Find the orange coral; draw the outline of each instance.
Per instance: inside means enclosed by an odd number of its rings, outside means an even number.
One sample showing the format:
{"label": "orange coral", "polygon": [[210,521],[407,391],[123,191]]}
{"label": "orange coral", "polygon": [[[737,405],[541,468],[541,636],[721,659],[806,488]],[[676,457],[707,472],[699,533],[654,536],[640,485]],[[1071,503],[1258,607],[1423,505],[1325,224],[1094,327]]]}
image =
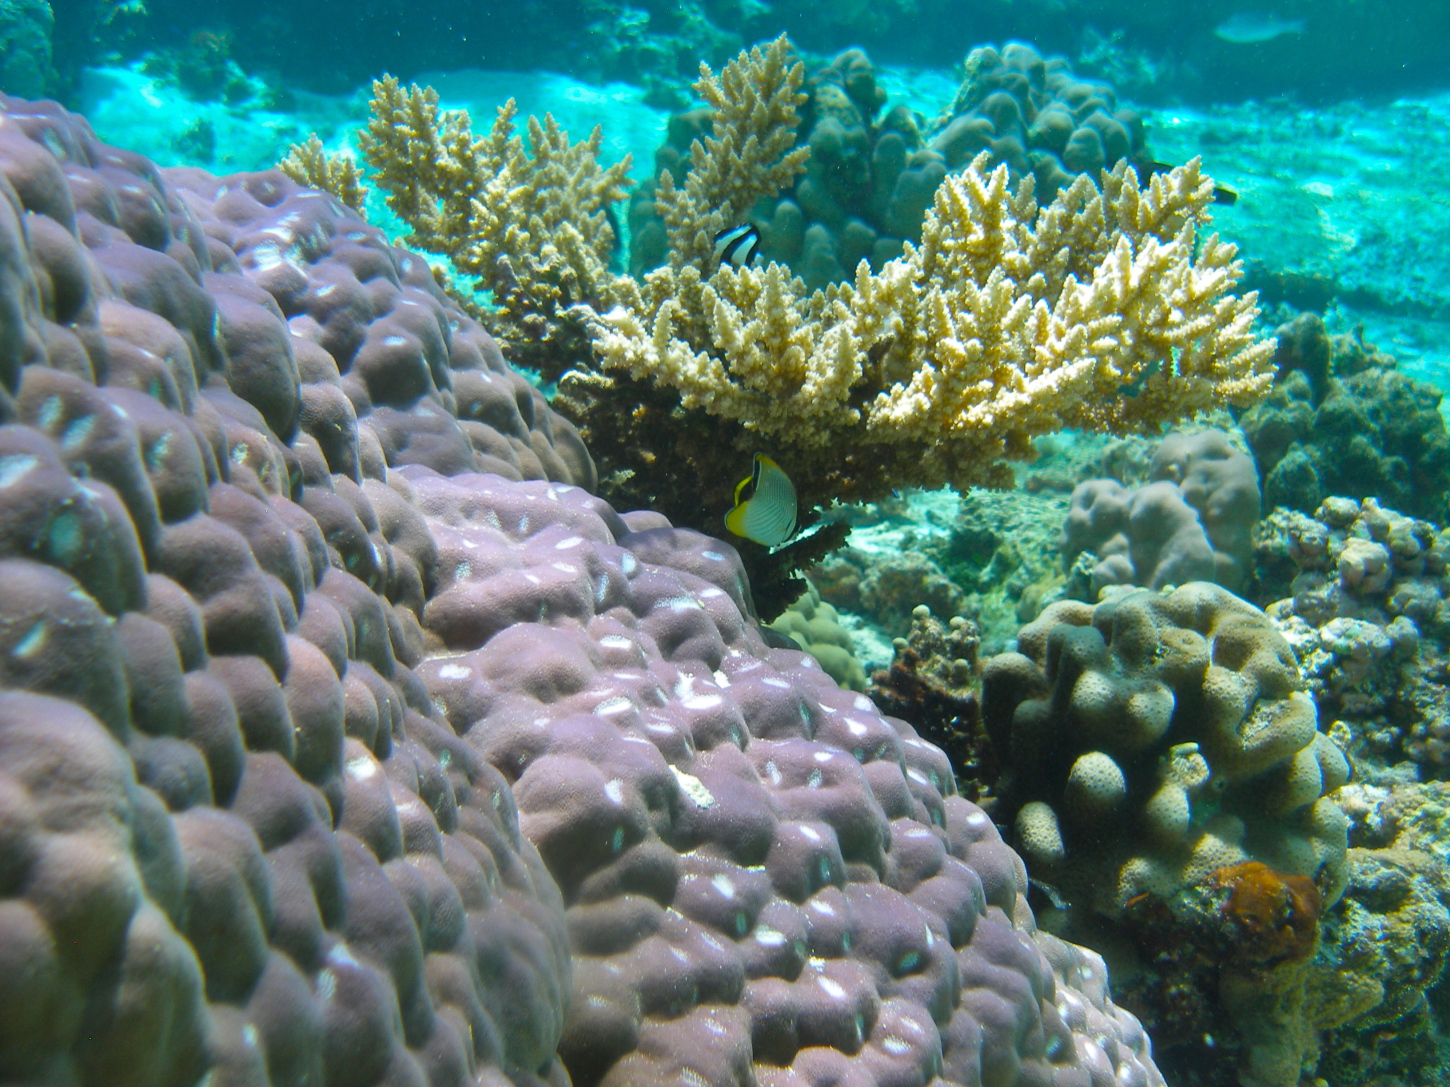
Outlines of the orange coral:
{"label": "orange coral", "polygon": [[1219,868],[1208,877],[1208,887],[1222,895],[1217,909],[1224,922],[1224,935],[1230,941],[1236,966],[1243,968],[1265,968],[1306,957],[1314,950],[1322,899],[1313,881],[1305,876],[1286,875],[1258,861],[1249,861]]}

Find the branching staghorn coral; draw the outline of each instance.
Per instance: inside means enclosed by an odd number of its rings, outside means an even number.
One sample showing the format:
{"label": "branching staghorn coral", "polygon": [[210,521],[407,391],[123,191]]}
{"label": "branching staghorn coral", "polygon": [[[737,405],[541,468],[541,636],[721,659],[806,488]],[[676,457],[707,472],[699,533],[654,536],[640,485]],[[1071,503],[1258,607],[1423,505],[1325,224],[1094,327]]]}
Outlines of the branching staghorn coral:
{"label": "branching staghorn coral", "polygon": [[[1005,166],[985,174],[983,157],[943,183],[925,223],[922,243],[874,275],[863,260],[853,283],[807,294],[783,267],[719,269],[705,279],[693,265],[653,270],[638,292],[622,292],[621,304],[594,320],[596,350],[604,367],[676,389],[684,406],[740,424],[746,443],[772,449],[792,474],[804,501],[873,497],[900,485],[1011,485],[1005,460],[1029,457],[1032,438],[1068,427],[1116,433],[1146,432],[1204,409],[1250,403],[1270,385],[1273,344],[1253,338],[1254,298],[1229,293],[1240,276],[1234,248],[1209,236],[1194,253],[1213,187],[1193,162],[1141,187],[1126,163],[1105,177],[1102,193],[1085,175],[1046,208],[1037,208],[1030,177],[1011,190]],[[821,491],[814,483],[839,463],[844,448],[865,451],[880,470]]]}
{"label": "branching staghorn coral", "polygon": [[[1234,247],[1199,235],[1214,188],[1195,162],[1142,185],[1126,163],[1096,184],[1085,175],[1039,208],[1030,176],[1015,184],[981,157],[938,189],[919,244],[873,273],[863,260],[853,281],[811,292],[783,266],[716,267],[713,237],[795,180],[810,151],[795,146],[804,73],[783,37],[739,56],[717,76],[704,64],[695,89],[714,110],[711,135],[694,143],[682,182],[663,172],[654,196],[672,248],[670,263],[637,280],[607,270],[615,239],[606,211],[622,194],[626,164],[602,170],[597,163],[600,135],[575,145],[550,120],[530,122],[528,148],[513,131],[513,103],[504,106],[487,138],[475,139],[466,113],[440,111],[436,94],[387,79],[375,84],[374,117],[361,144],[392,209],[411,227],[410,243],[448,256],[457,270],[492,289],[497,310],[489,323],[515,360],[560,378],[559,407],[574,418],[604,469],[600,492],[617,504],[655,508],[679,523],[715,530],[753,451],[770,451],[792,476],[803,507],[872,498],[904,486],[1011,485],[1010,460],[1030,458],[1032,438],[1068,427],[1120,433],[1150,431],[1206,408],[1246,404],[1269,387],[1273,344],[1252,338],[1255,297],[1231,294],[1241,274]],[[823,531],[804,550],[822,552],[835,536]]]}
{"label": "branching staghorn coral", "polygon": [[488,324],[516,361],[552,375],[589,352],[577,326],[563,315],[575,304],[611,305],[617,281],[607,267],[616,242],[607,209],[624,196],[630,158],[605,169],[597,162],[603,134],[597,125],[589,139],[572,144],[550,115],[528,119],[528,144],[514,132],[515,102],[511,99],[500,108],[488,136],[475,139],[467,111],[441,111],[435,90],[413,86],[404,91],[394,77],[373,83],[372,118],[359,143],[389,206],[410,228],[407,243],[447,257],[459,273],[476,278],[492,293],[495,310]]}
{"label": "branching staghorn coral", "polygon": [[362,186],[362,174],[353,157],[345,154],[328,154],[319,138],[313,133],[305,144],[292,144],[286,156],[276,167],[297,183],[320,189],[331,194],[347,207],[361,214],[368,190]]}
{"label": "branching staghorn coral", "polygon": [[691,143],[691,161],[697,165],[688,172],[683,187],[677,189],[669,171],[663,171],[655,195],[656,207],[665,224],[671,248],[671,268],[679,270],[691,265],[709,275],[716,233],[744,221],[758,200],[774,197],[792,184],[809,157],[809,148],[794,148],[800,107],[808,97],[800,91],[805,69],[799,61],[792,63],[789,41],[783,34],[763,48],[758,47],[726,65],[718,78],[703,62],[694,90],[714,110],[711,136]]}

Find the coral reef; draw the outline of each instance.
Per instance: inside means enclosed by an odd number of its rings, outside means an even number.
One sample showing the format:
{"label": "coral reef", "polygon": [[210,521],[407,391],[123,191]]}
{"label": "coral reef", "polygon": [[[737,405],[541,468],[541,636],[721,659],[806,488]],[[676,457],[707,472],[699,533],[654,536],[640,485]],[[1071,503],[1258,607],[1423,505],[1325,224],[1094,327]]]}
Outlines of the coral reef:
{"label": "coral reef", "polygon": [[436,92],[415,86],[405,92],[391,76],[373,83],[372,118],[358,140],[378,188],[387,194],[387,206],[409,227],[408,244],[447,257],[457,272],[480,281],[492,295],[489,323],[515,363],[540,369],[551,378],[589,353],[576,323],[560,319],[570,307],[587,302],[603,309],[613,304],[619,289],[607,266],[617,243],[608,213],[612,204],[623,199],[630,159],[605,168],[597,162],[603,133],[597,126],[589,139],[574,144],[549,115],[528,120],[528,145],[514,132],[515,107],[512,98],[500,108],[489,135],[475,139],[467,111],[440,111]]}
{"label": "coral reef", "polygon": [[288,155],[278,163],[278,168],[298,184],[328,192],[353,211],[362,213],[367,193],[362,184],[362,172],[350,156],[328,154],[319,138],[314,133],[306,143],[291,145]]}
{"label": "coral reef", "polygon": [[[1102,176],[1102,192],[1083,176],[1041,209],[1028,179],[1013,193],[1005,165],[987,174],[984,156],[937,188],[919,245],[874,273],[860,264],[854,282],[807,294],[782,265],[718,267],[712,237],[791,181],[806,164],[809,148],[794,147],[803,73],[782,37],[713,73],[705,66],[695,89],[713,108],[710,134],[691,143],[691,167],[679,184],[666,172],[654,192],[670,246],[670,264],[637,280],[604,275],[614,238],[604,215],[621,175],[597,169],[593,144],[577,145],[535,121],[528,154],[510,132],[507,106],[489,139],[475,141],[463,117],[438,114],[435,95],[380,82],[365,151],[418,245],[449,254],[457,268],[490,284],[505,326],[522,328],[531,347],[519,359],[560,378],[558,401],[604,465],[604,496],[619,504],[655,507],[676,522],[703,528],[728,507],[737,473],[721,450],[734,450],[743,464],[763,446],[786,469],[806,510],[838,500],[872,499],[902,485],[1006,485],[1012,477],[1003,460],[1027,458],[1032,437],[1067,426],[1113,433],[1142,432],[1208,407],[1250,404],[1267,386],[1271,346],[1250,334],[1255,299],[1231,294],[1240,272],[1233,247],[1199,235],[1214,188],[1193,163],[1141,185],[1127,163]],[[841,540],[828,529],[790,550],[752,562],[753,581],[771,585]],[[597,357],[582,360],[574,344],[586,329]],[[772,591],[768,618],[790,599]],[[567,212],[588,226],[572,231],[563,221]],[[533,222],[557,224],[559,239]]]}
{"label": "coral reef", "polygon": [[1124,990],[1168,1048],[1168,1068],[1237,1065],[1241,1082],[1259,1087],[1293,1087],[1316,1052],[1316,1030],[1347,1019],[1305,1014],[1321,911],[1336,902],[1344,886],[1347,820],[1329,796],[1350,776],[1347,762],[1333,742],[1316,728],[1316,714],[1288,645],[1263,613],[1214,584],[1195,582],[1166,592],[1114,589],[1095,607],[1066,600],[1051,605],[1019,634],[1019,652],[992,657],[983,664],[982,719],[1002,769],[996,785],[997,819],[1011,822],[1031,875],[1063,913],[1059,930],[1134,948],[1139,961]]}
{"label": "coral reef", "polygon": [[1193,434],[1169,434],[1158,447],[1148,468],[1146,484],[1131,491],[1112,478],[1087,480],[1073,490],[1070,510],[1057,544],[1068,571],[1081,560],[1087,574],[1083,584],[1068,586],[1091,603],[1107,585],[1129,585],[1156,589],[1197,580],[1212,581],[1236,592],[1243,585],[1252,553],[1252,530],[1260,515],[1260,494],[1254,462],[1221,431],[1209,430]]}
{"label": "coral reef", "polygon": [[1439,412],[1440,391],[1395,370],[1395,360],[1352,336],[1330,337],[1318,315],[1306,314],[1277,329],[1276,384],[1270,396],[1244,414],[1240,423],[1252,448],[1262,478],[1266,507],[1281,506],[1311,514],[1329,495],[1377,499],[1381,504],[1416,517],[1445,522],[1450,512],[1450,435]]}
{"label": "coral reef", "polygon": [[850,690],[865,691],[867,684],[865,671],[856,656],[850,634],[842,625],[835,608],[821,598],[820,594],[812,583],[805,593],[768,626],[776,632],[789,638],[802,650],[810,654],[839,685]]}
{"label": "coral reef", "polygon": [[1275,601],[1267,606],[1268,613],[1296,651],[1321,715],[1338,741],[1361,761],[1366,774],[1407,759],[1428,776],[1444,776],[1450,763],[1450,727],[1445,712],[1450,699],[1450,575],[1450,534],[1433,524],[1381,508],[1372,497],[1359,502],[1339,497],[1327,499],[1312,517],[1279,508],[1255,529],[1261,595]]}
{"label": "coral reef", "polygon": [[[473,1083],[480,1076],[536,1085],[564,1082],[556,1056],[572,973],[562,900],[534,845],[522,836],[506,779],[448,728],[418,680],[425,598],[436,576],[437,550],[419,514],[386,481],[393,464],[424,461],[538,477],[593,479],[587,453],[522,381],[516,387],[489,337],[446,299],[422,264],[327,198],[273,173],[219,180],[195,171],[169,171],[96,140],[84,122],[51,104],[2,100],[6,427],[0,428],[3,487],[3,692],[0,696],[3,888],[0,1077],[90,1084],[297,1083]],[[472,434],[460,429],[449,408],[468,386],[508,390]]]}
{"label": "coral reef", "polygon": [[[1193,253],[1213,187],[1192,166],[1156,178],[1143,190],[1126,164],[1103,176],[1103,193],[1082,177],[1040,213],[1030,182],[1011,192],[1005,166],[987,173],[981,157],[964,172],[941,183],[923,227],[922,243],[875,274],[859,265],[854,283],[807,295],[781,266],[711,268],[694,222],[714,223],[715,209],[701,198],[684,218],[670,267],[654,270],[622,306],[595,318],[595,343],[604,372],[587,386],[598,404],[613,370],[676,390],[689,417],[715,417],[725,445],[770,444],[793,475],[803,503],[876,497],[892,486],[1006,484],[1011,475],[1001,460],[1029,457],[1032,437],[1069,425],[1091,431],[1135,432],[1213,405],[1251,402],[1266,385],[1270,346],[1247,333],[1254,302],[1227,294],[1238,275],[1232,252],[1212,237]],[[749,115],[790,87],[779,72],[783,40],[737,63],[720,83],[733,96],[712,120],[717,142],[730,136],[735,115]],[[656,199],[713,191],[708,182],[724,167],[697,142],[684,187],[663,179]],[[761,142],[755,172],[789,167],[790,156]]]}
{"label": "coral reef", "polygon": [[836,607],[867,618],[892,637],[905,633],[911,624],[917,606],[926,606],[935,613],[949,615],[962,614],[967,599],[960,588],[931,560],[919,551],[907,549],[895,554],[873,555],[848,546],[834,552],[821,563],[811,569],[811,578],[824,599]]}
{"label": "coral reef", "polygon": [[88,1084],[590,1084],[944,1082],[966,1086],[1106,1082],[1162,1087],[1145,1034],[1108,996],[1103,960],[1035,929],[1022,865],[981,810],[956,793],[947,757],[795,651],[769,649],[747,612],[744,570],[732,548],[644,511],[622,515],[575,483],[593,483],[589,454],[426,269],[333,199],[272,172],[219,178],[154,165],[105,144],[58,106],[4,100],[0,128],[0,372],[10,424],[0,428],[3,684],[0,694],[0,947],[0,1077]]}
{"label": "coral reef", "polygon": [[894,640],[894,656],[888,668],[874,672],[869,694],[882,711],[905,720],[949,755],[960,791],[974,801],[989,803],[990,790],[998,772],[997,760],[981,727],[978,657],[980,642],[976,625],[962,616],[953,616],[945,625],[923,604],[914,610],[909,635]]}
{"label": "coral reef", "polygon": [[[1124,158],[1145,172],[1152,163],[1144,148],[1142,119],[1130,111],[1116,111],[1111,87],[1076,79],[1064,58],[1044,60],[1028,45],[1013,42],[1000,52],[991,46],[974,49],[965,60],[965,79],[952,103],[931,123],[900,104],[882,114],[886,97],[868,57],[859,49],[846,50],[805,80],[800,143],[811,153],[799,178],[790,180],[753,207],[740,208],[762,231],[761,257],[784,264],[812,290],[852,280],[855,267],[864,258],[875,272],[902,254],[903,242],[919,243],[924,219],[942,179],[987,152],[990,165],[1007,164],[1014,179],[1032,174],[1042,200],[1050,200],[1080,172],[1094,178]],[[631,270],[638,276],[670,259],[670,246],[653,191],[641,185],[630,200]],[[691,142],[714,122],[710,108],[696,108],[671,119],[667,142],[656,153],[655,179],[681,183],[692,166]]]}
{"label": "coral reef", "polygon": [[8,94],[26,96],[41,96],[54,85],[57,78],[52,66],[52,35],[55,19],[54,12],[47,0],[14,0],[0,9],[0,58],[0,90]]}

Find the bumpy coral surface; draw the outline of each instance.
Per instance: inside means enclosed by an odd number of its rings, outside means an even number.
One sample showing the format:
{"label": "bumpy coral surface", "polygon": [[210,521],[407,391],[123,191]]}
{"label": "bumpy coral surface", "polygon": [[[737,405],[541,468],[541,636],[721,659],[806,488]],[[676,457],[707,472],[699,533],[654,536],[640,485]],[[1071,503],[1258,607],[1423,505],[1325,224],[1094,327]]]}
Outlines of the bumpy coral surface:
{"label": "bumpy coral surface", "polygon": [[851,636],[834,607],[823,600],[814,585],[810,585],[804,595],[769,625],[774,631],[791,639],[803,650],[811,654],[837,683],[852,690],[865,691],[866,676],[861,663],[856,657]]}
{"label": "bumpy coral surface", "polygon": [[424,600],[435,580],[436,549],[419,514],[383,481],[392,462],[589,480],[588,454],[502,361],[488,336],[445,301],[423,266],[326,198],[269,173],[221,180],[187,170],[169,173],[96,140],[83,122],[51,106],[7,100],[0,120],[6,424],[0,428],[4,602],[0,604],[0,723],[3,869],[0,1077],[12,1081],[192,1085],[205,1074],[233,1084],[465,1084],[501,1076],[516,1083],[565,1082],[556,1054],[572,973],[560,896],[535,847],[522,836],[504,776],[446,727],[418,679]]}
{"label": "bumpy coral surface", "polygon": [[1162,1084],[1140,1026],[1109,1001],[1101,959],[1034,930],[1022,866],[982,811],[955,793],[946,756],[793,651],[769,650],[748,617],[740,560],[728,546],[645,513],[619,515],[576,483],[593,481],[588,454],[478,328],[437,290],[426,268],[330,199],[271,173],[223,178],[156,167],[97,141],[82,121],[54,107],[7,100],[0,122],[0,372],[9,424],[0,428],[0,961],[0,1079],[101,1085],[280,1084],[870,1084]]}
{"label": "bumpy coral surface", "polygon": [[1450,502],[1450,435],[1439,412],[1441,392],[1396,370],[1394,359],[1349,336],[1330,337],[1318,315],[1306,314],[1277,329],[1276,387],[1267,399],[1244,414],[1242,424],[1261,472],[1266,504],[1312,513],[1325,498],[1338,495],[1361,499],[1369,497],[1406,514],[1444,522]]}
{"label": "bumpy coral surface", "polygon": [[1051,605],[1019,634],[1019,652],[997,655],[983,665],[983,719],[1006,772],[999,786],[1005,805],[999,817],[1014,818],[1018,844],[1037,877],[1061,884],[1073,901],[1115,915],[1135,894],[1171,895],[1228,864],[1260,859],[1287,874],[1320,878],[1332,889],[1345,850],[1345,821],[1326,796],[1348,778],[1348,767],[1338,748],[1316,729],[1316,714],[1289,646],[1262,612],[1217,586],[1199,581],[1165,594],[1142,591],[1117,594],[1095,607],[1067,600]]}
{"label": "bumpy coral surface", "polygon": [[1433,524],[1383,508],[1372,498],[1359,502],[1332,496],[1311,516],[1279,508],[1258,526],[1256,548],[1262,568],[1260,591],[1276,599],[1266,611],[1293,646],[1329,730],[1374,773],[1405,758],[1418,765],[1423,774],[1441,777],[1450,763],[1450,689],[1447,646],[1450,642],[1450,578],[1447,574],[1450,534]]}
{"label": "bumpy coral surface", "polygon": [[1173,434],[1164,439],[1151,461],[1146,484],[1131,490],[1114,479],[1091,479],[1079,484],[1072,493],[1071,507],[1059,539],[1059,549],[1068,568],[1086,552],[1092,554],[1090,575],[1081,589],[1090,601],[1107,585],[1132,585],[1158,589],[1195,580],[1212,581],[1234,591],[1242,586],[1252,550],[1252,530],[1260,511],[1260,494],[1254,463],[1220,431],[1204,431],[1193,435]]}

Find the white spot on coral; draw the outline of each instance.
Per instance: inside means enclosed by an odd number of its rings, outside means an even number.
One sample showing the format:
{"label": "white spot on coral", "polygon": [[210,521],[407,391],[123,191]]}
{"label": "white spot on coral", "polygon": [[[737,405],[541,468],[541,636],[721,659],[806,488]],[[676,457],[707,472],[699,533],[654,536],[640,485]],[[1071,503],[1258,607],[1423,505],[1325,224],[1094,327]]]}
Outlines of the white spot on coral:
{"label": "white spot on coral", "polygon": [[608,716],[626,712],[635,708],[633,703],[629,698],[622,696],[617,696],[602,702],[595,706],[593,711],[595,714]]}
{"label": "white spot on coral", "polygon": [[891,1035],[884,1039],[882,1046],[886,1051],[895,1055],[899,1055],[904,1054],[910,1051],[911,1047],[907,1042],[893,1035]]}
{"label": "white spot on coral", "polygon": [[836,911],[829,903],[818,899],[814,899],[808,904],[808,908],[827,916],[834,916]]}
{"label": "white spot on coral", "polygon": [[874,705],[869,698],[858,694],[854,701],[854,708],[859,711],[868,712],[874,710]]}
{"label": "white spot on coral", "polygon": [[708,809],[716,802],[714,796],[700,780],[692,775],[672,765],[671,768],[681,789],[690,800],[698,807],[702,809]]}
{"label": "white spot on coral", "polygon": [[407,342],[405,337],[399,335],[393,334],[384,337],[382,342],[386,346],[394,347],[403,345]]}
{"label": "white spot on coral", "polygon": [[754,937],[757,942],[767,947],[777,947],[782,946],[787,942],[784,934],[772,928],[765,926],[759,926],[756,931]]}
{"label": "white spot on coral", "polygon": [[834,756],[834,752],[824,751],[818,751],[813,754],[813,759],[819,763],[824,763],[831,760]]}
{"label": "white spot on coral", "polygon": [[724,873],[715,875],[711,879],[711,883],[721,895],[728,899],[733,899],[735,896],[735,888],[733,882]]}
{"label": "white spot on coral", "polygon": [[612,779],[605,784],[604,789],[605,794],[615,805],[622,805],[624,801],[623,786],[622,780],[616,779]]}
{"label": "white spot on coral", "polygon": [[700,592],[698,596],[702,599],[713,599],[725,595],[724,591],[716,587],[710,587]]}
{"label": "white spot on coral", "polygon": [[630,639],[621,635],[614,635],[612,634],[603,636],[598,639],[598,643],[602,648],[617,649],[632,649],[635,645]]}
{"label": "white spot on coral", "polygon": [[767,677],[762,680],[762,684],[779,689],[790,689],[790,685],[787,681],[774,677]]}
{"label": "white spot on coral", "polygon": [[584,542],[582,537],[578,536],[570,536],[558,542],[554,545],[554,550],[567,550],[578,546]]}
{"label": "white spot on coral", "polygon": [[828,977],[820,977],[816,979],[821,989],[834,999],[841,1000],[845,999],[847,995],[846,990],[839,983]]}
{"label": "white spot on coral", "polygon": [[866,725],[854,719],[847,718],[846,722],[851,735],[859,737],[866,734],[868,730]]}
{"label": "white spot on coral", "polygon": [[450,680],[469,678],[472,674],[472,670],[465,666],[456,664],[444,664],[437,669],[438,678]]}
{"label": "white spot on coral", "polygon": [[620,563],[622,571],[628,576],[633,575],[638,566],[637,561],[633,555],[626,553],[621,558]]}
{"label": "white spot on coral", "polygon": [[979,826],[988,822],[987,816],[981,812],[973,812],[967,816],[965,821],[968,825],[975,826]]}
{"label": "white spot on coral", "polygon": [[730,681],[723,671],[717,670],[713,672],[713,677],[717,685],[723,688],[728,688],[730,685]]}
{"label": "white spot on coral", "polygon": [[802,836],[814,842],[821,842],[824,838],[819,832],[812,827],[802,825],[800,829]]}
{"label": "white spot on coral", "polygon": [[24,660],[33,656],[43,648],[47,641],[47,627],[43,619],[34,624],[31,628],[17,643],[11,652],[11,656]]}
{"label": "white spot on coral", "polygon": [[345,768],[348,778],[355,781],[367,781],[376,775],[378,771],[375,762],[370,758],[360,756],[348,761]]}
{"label": "white spot on coral", "polygon": [[725,556],[722,554],[713,550],[706,550],[702,552],[702,557],[708,560],[715,561],[725,561]]}
{"label": "white spot on coral", "polygon": [[682,704],[688,710],[708,710],[716,708],[724,702],[721,696],[712,694],[704,694],[685,699]]}

